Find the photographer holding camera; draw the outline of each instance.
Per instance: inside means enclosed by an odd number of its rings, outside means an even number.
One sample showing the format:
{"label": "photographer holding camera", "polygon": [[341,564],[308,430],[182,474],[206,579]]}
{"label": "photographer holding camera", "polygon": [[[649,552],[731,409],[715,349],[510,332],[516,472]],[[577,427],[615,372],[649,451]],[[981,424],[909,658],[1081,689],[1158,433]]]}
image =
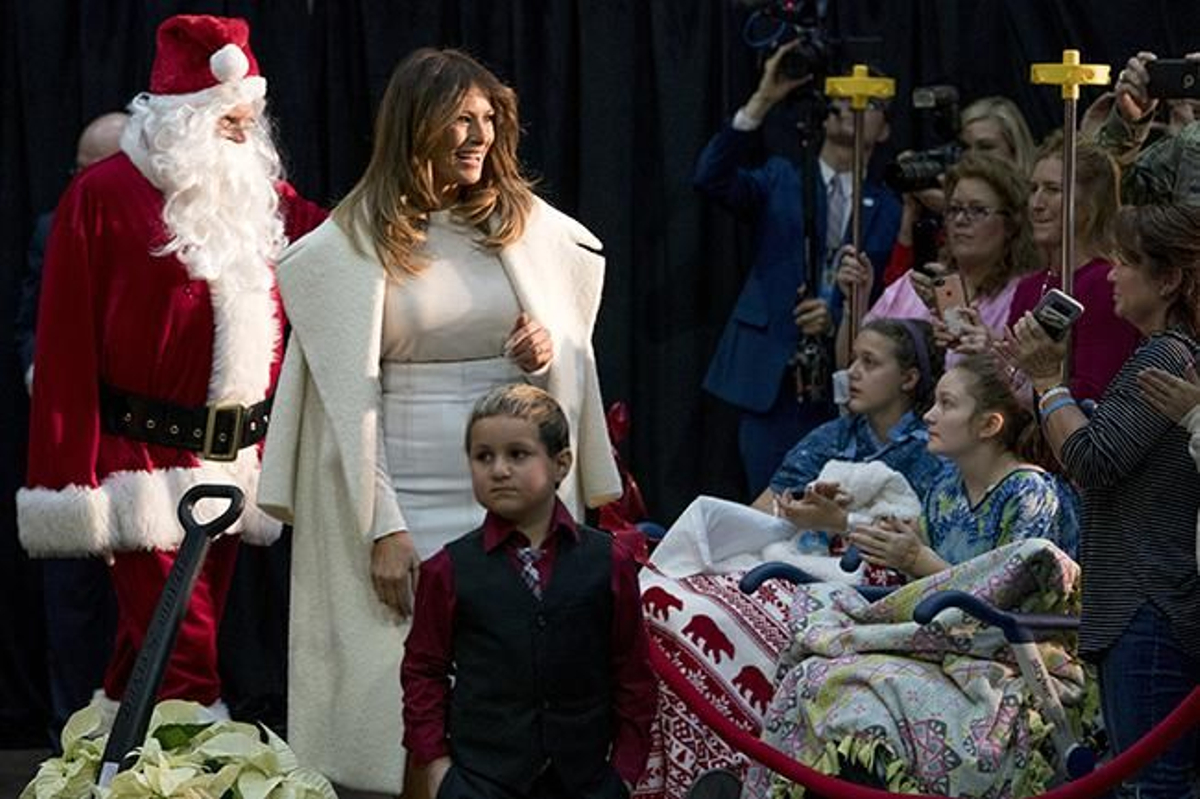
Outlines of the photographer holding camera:
{"label": "photographer holding camera", "polygon": [[[1200,206],[1200,126],[1194,119],[1194,107],[1187,101],[1200,95],[1200,85],[1194,81],[1187,84],[1168,82],[1171,72],[1159,71],[1158,81],[1151,80],[1158,58],[1152,53],[1143,51],[1130,58],[1118,74],[1114,93],[1102,95],[1084,116],[1083,133],[1088,135],[1090,126],[1099,118],[1105,119],[1094,132],[1095,140],[1122,164],[1122,200],[1129,204],[1175,203]],[[1166,135],[1147,148],[1142,149],[1152,128],[1160,97],[1171,107],[1171,120],[1168,124]],[[1200,53],[1190,53],[1180,62],[1167,62],[1186,68],[1191,65],[1200,72]]]}
{"label": "photographer holding camera", "polygon": [[[756,250],[754,261],[704,380],[704,389],[741,410],[739,446],[751,496],[758,496],[791,446],[807,432],[835,415],[827,377],[798,396],[799,367],[796,380],[788,364],[794,364],[799,341],[822,350],[817,355],[831,365],[831,339],[843,303],[835,282],[836,254],[849,237],[852,200],[853,115],[845,101],[828,103],[816,169],[774,155],[758,166],[748,164],[750,150],[767,112],[805,84],[815,93],[813,74],[781,70],[781,64],[802,42],[798,39],[781,47],[766,61],[759,84],[746,103],[706,146],[697,164],[693,185],[739,218],[756,224]],[[884,264],[894,242],[900,218],[899,201],[882,186],[867,181],[862,188],[861,222],[862,242],[873,263]],[[866,156],[890,134],[884,106],[873,103],[864,114]],[[809,237],[815,240],[820,263],[811,263]],[[805,196],[816,197],[806,210]],[[812,181],[806,194],[804,175]],[[791,64],[806,61],[793,56]]]}

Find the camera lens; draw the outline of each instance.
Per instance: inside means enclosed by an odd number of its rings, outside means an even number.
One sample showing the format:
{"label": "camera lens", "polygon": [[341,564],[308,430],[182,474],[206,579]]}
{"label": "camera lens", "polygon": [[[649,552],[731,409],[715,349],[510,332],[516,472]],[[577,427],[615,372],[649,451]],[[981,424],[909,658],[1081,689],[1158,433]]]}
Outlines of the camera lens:
{"label": "camera lens", "polygon": [[913,192],[940,186],[939,176],[960,159],[962,148],[956,141],[941,146],[912,154],[887,164],[884,169],[884,181],[887,186],[897,193]]}

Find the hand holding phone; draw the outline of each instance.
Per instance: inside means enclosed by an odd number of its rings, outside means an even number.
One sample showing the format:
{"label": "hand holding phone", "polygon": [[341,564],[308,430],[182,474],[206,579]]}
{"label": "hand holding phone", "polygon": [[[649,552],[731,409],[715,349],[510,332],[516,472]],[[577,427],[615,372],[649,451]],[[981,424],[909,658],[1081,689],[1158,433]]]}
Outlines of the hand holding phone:
{"label": "hand holding phone", "polygon": [[959,273],[951,273],[934,279],[934,296],[936,308],[939,315],[952,335],[958,335],[961,331],[963,321],[958,313],[967,306],[967,294],[964,281]]}
{"label": "hand holding phone", "polygon": [[1034,317],[1050,337],[1056,341],[1061,341],[1074,323],[1083,314],[1084,306],[1074,298],[1058,289],[1051,289],[1045,293],[1032,312]]}

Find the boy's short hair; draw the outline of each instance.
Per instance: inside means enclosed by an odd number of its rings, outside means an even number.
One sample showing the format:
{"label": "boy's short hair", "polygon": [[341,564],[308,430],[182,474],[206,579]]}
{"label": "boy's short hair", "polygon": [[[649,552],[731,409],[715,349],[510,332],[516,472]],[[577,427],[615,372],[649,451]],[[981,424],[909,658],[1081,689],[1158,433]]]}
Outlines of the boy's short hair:
{"label": "boy's short hair", "polygon": [[471,432],[476,422],[482,419],[499,416],[515,417],[531,423],[537,428],[539,439],[552,458],[570,447],[570,433],[567,419],[561,407],[549,393],[532,385],[520,383],[498,386],[485,394],[475,403],[466,428],[465,447],[469,454],[471,442]]}

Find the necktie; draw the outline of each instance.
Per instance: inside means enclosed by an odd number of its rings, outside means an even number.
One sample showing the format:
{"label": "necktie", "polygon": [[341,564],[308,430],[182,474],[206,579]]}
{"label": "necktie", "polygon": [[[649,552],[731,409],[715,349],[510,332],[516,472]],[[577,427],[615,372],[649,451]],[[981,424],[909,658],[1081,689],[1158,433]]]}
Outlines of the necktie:
{"label": "necktie", "polygon": [[834,253],[842,244],[848,209],[847,197],[840,175],[836,174],[829,181],[827,213],[827,248],[830,254]]}
{"label": "necktie", "polygon": [[529,589],[537,599],[541,600],[541,592],[540,577],[536,565],[542,554],[542,550],[531,547],[521,547],[516,550],[521,566],[521,576]]}

